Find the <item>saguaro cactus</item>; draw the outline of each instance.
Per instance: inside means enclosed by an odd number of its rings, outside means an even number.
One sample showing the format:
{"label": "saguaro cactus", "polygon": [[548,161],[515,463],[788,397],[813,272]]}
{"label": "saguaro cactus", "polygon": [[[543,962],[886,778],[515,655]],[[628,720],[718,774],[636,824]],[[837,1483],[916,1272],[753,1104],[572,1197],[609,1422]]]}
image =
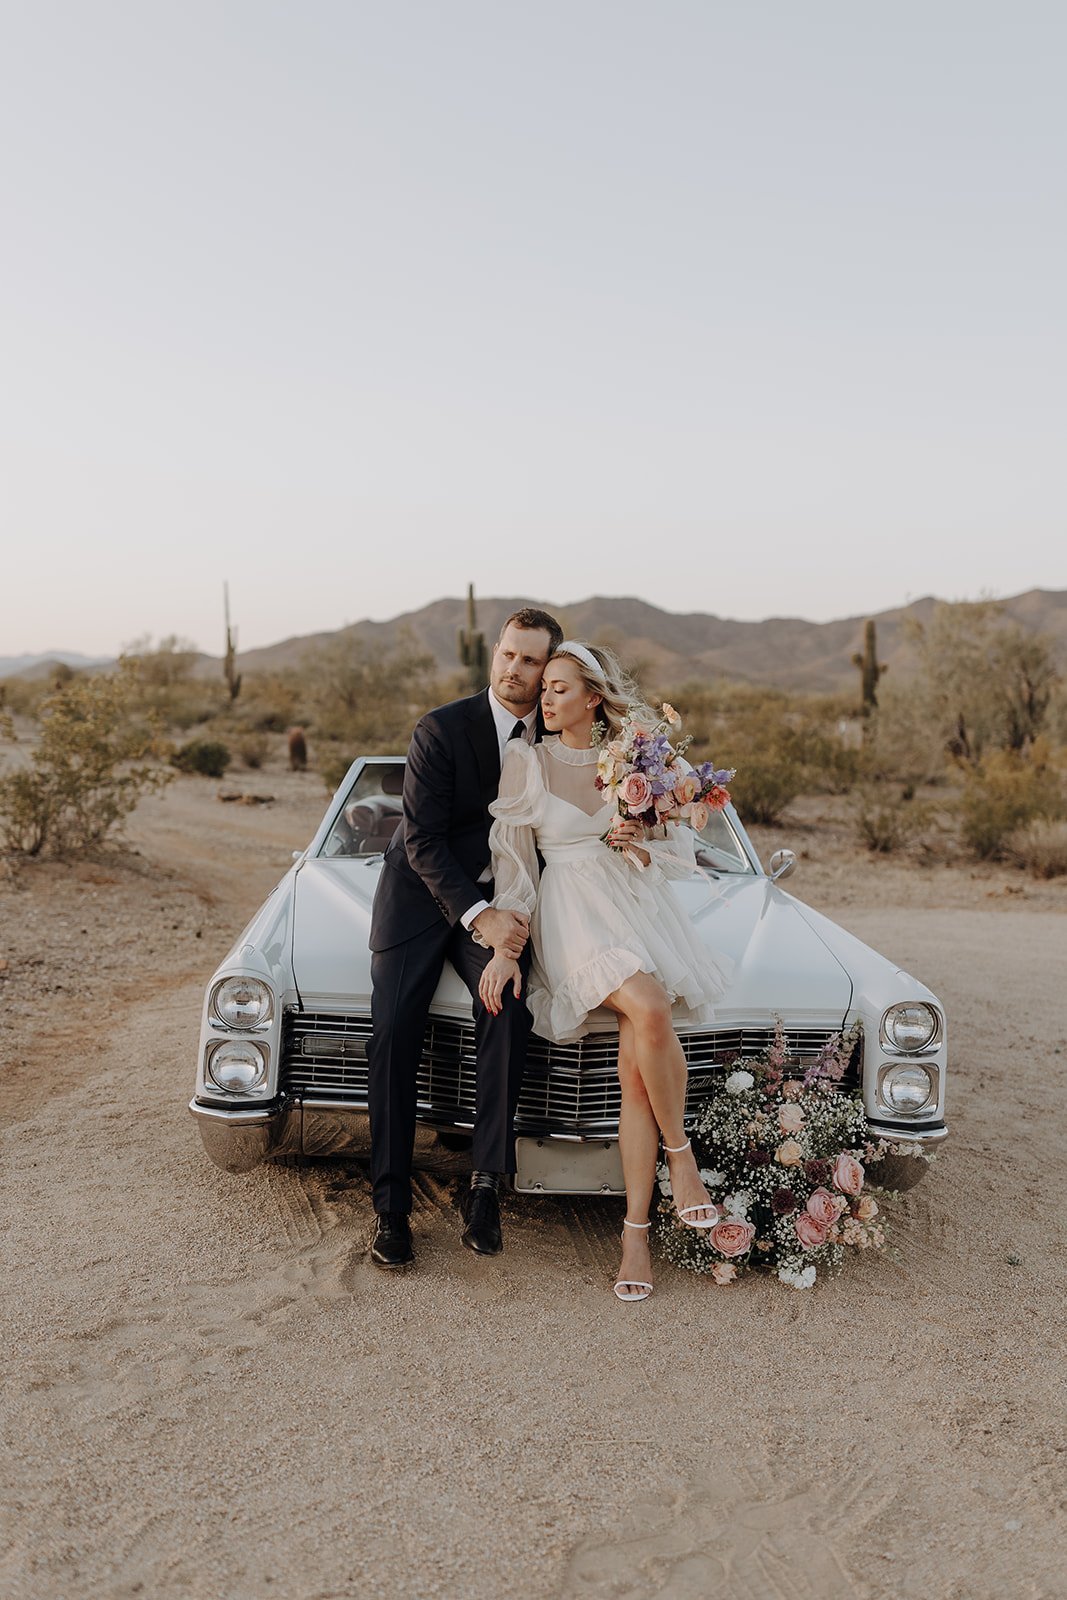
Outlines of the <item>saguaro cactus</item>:
{"label": "saguaro cactus", "polygon": [[865,716],[870,714],[877,706],[877,685],[882,675],[888,670],[887,666],[877,661],[876,628],[874,620],[867,620],[865,627],[863,652],[853,654],[852,663],[859,670],[861,677],[862,709]]}
{"label": "saguaro cactus", "polygon": [[223,673],[228,686],[231,700],[235,700],[238,696],[241,684],[241,677],[236,670],[236,630],[231,630],[228,595],[228,584],[224,583],[224,606],[226,645],[223,663]]}
{"label": "saguaro cactus", "polygon": [[484,633],[476,627],[476,614],[473,584],[468,586],[467,611],[467,626],[459,628],[458,639],[458,649],[459,659],[467,669],[471,686],[474,692],[484,688],[488,680],[488,651]]}

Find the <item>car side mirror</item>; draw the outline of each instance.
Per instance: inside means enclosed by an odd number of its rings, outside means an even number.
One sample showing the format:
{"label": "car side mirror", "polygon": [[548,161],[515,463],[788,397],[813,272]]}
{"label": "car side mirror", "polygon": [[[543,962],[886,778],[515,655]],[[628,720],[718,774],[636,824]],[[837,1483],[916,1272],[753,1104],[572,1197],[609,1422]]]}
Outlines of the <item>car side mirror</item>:
{"label": "car side mirror", "polygon": [[797,857],[791,849],[782,848],[775,851],[770,858],[769,865],[770,870],[769,875],[771,882],[779,882],[790,876],[795,871],[797,864]]}

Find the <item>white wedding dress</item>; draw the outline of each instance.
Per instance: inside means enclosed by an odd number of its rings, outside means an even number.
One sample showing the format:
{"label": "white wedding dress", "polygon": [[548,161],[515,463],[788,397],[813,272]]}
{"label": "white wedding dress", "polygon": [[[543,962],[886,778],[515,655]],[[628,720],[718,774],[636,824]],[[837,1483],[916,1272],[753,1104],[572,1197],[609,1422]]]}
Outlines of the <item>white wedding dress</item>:
{"label": "white wedding dress", "polygon": [[689,876],[695,869],[694,837],[688,825],[666,825],[664,838],[645,841],[652,862],[645,868],[602,842],[615,810],[595,787],[597,749],[572,749],[552,735],[533,747],[514,739],[506,750],[490,836],[495,884],[494,907],[530,913],[533,962],[526,994],[536,1034],[558,1043],[572,1042],[587,1032],[588,1016],[607,996],[637,972],[653,973],[672,999],[676,1021],[698,1024],[710,1020],[712,1003],[726,991],[726,964],[716,961],[703,944],[666,879]]}

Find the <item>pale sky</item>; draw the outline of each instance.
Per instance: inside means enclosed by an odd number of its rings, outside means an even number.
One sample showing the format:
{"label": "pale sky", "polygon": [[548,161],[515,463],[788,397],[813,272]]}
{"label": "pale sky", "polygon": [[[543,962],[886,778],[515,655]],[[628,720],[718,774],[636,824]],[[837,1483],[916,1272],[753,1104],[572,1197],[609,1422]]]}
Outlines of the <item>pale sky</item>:
{"label": "pale sky", "polygon": [[55,647],[106,654],[138,635],[177,633],[218,654],[224,578],[244,647],[413,609],[446,593],[527,594],[563,605],[595,593],[639,595],[667,609],[743,617],[864,615],[931,592],[951,599],[1067,586],[1067,94],[1067,8],[1059,1],[655,0],[0,0],[0,656]]}

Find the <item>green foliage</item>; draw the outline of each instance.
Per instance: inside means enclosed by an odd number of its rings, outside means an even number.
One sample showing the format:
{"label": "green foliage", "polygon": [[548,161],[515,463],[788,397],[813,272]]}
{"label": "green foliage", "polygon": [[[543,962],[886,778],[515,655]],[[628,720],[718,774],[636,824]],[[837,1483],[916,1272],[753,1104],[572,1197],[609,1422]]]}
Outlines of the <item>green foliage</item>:
{"label": "green foliage", "polygon": [[0,828],[7,849],[34,856],[46,850],[59,856],[97,844],[133,810],[142,794],[162,786],[171,775],[146,759],[159,752],[156,726],[140,714],[141,686],[137,664],[124,659],[113,674],[73,677],[50,693],[41,704],[41,735],[28,765],[0,779]]}
{"label": "green foliage", "polygon": [[327,784],[358,754],[395,754],[405,751],[418,716],[439,702],[439,686],[434,678],[434,657],[418,650],[413,639],[401,641],[392,651],[380,650],[348,635],[326,643],[306,656],[304,706],[317,739],[318,764]]}
{"label": "green foliage", "polygon": [[916,801],[909,786],[901,792],[886,783],[862,785],[857,792],[853,810],[853,818],[859,839],[871,852],[888,854],[904,848],[923,832],[931,820],[930,808]]}
{"label": "green foliage", "polygon": [[172,764],[183,772],[215,778],[222,777],[231,761],[231,752],[224,742],[212,740],[193,740],[180,747],[171,757]]}
{"label": "green foliage", "polygon": [[473,583],[468,588],[467,611],[467,626],[459,628],[458,641],[458,653],[461,663],[466,667],[471,692],[478,692],[487,685],[489,677],[489,654],[484,632],[476,627],[476,613]]}
{"label": "green foliage", "polygon": [[741,817],[748,822],[771,824],[778,822],[791,801],[805,791],[847,792],[860,774],[862,757],[838,700],[790,697],[782,691],[727,683],[712,686],[690,683],[662,695],[681,712],[685,730],[695,735],[690,759],[713,759],[719,764],[738,768],[730,790]]}
{"label": "green foliage", "polygon": [[150,636],[145,635],[126,646],[125,655],[136,661],[139,669],[137,683],[138,709],[151,714],[168,727],[187,730],[216,716],[226,703],[220,685],[196,676],[198,652],[194,643],[174,635],[164,637],[153,649]]}
{"label": "green foliage", "polygon": [[1008,853],[1011,859],[1028,870],[1035,878],[1044,879],[1067,875],[1067,822],[1044,819],[1038,819],[1013,831],[1008,842]]}
{"label": "green foliage", "polygon": [[270,743],[268,736],[263,731],[253,730],[239,736],[237,740],[237,751],[244,765],[251,769],[258,769],[262,767],[269,753]]}
{"label": "green foliage", "polygon": [[961,833],[965,843],[979,859],[1002,859],[1010,856],[1012,836],[1040,819],[1052,821],[1062,818],[1067,810],[1062,779],[1050,762],[1047,746],[1042,742],[1036,746],[1032,757],[1028,759],[1008,750],[994,751],[969,771],[960,803]]}
{"label": "green foliage", "polygon": [[917,675],[907,683],[910,714],[934,746],[967,765],[978,765],[988,750],[1006,749],[1021,752],[1028,750],[1043,729],[1057,675],[1048,641],[1005,619],[1002,605],[989,601],[937,605],[928,624],[913,624],[909,632],[919,661]]}
{"label": "green foliage", "polygon": [[887,666],[877,661],[876,628],[874,620],[870,618],[865,625],[863,652],[854,654],[852,658],[853,665],[859,670],[861,681],[861,702],[864,715],[869,715],[877,705],[877,690],[879,679],[888,670]]}

